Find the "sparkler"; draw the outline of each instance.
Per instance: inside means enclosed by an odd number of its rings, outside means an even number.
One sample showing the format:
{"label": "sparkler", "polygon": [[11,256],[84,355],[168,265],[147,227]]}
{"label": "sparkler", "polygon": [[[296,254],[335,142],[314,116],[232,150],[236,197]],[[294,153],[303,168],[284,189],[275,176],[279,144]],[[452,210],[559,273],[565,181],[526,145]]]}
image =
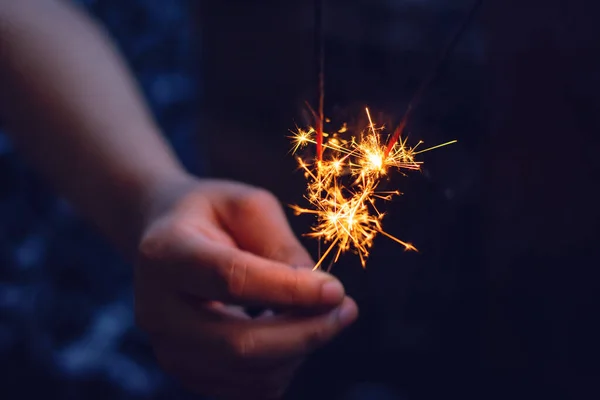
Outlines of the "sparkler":
{"label": "sparkler", "polygon": [[[453,141],[418,151],[420,143],[413,147],[407,146],[407,140],[401,137],[390,147],[380,142],[384,127],[375,126],[367,107],[366,112],[369,123],[364,131],[346,138],[348,132],[346,126],[333,134],[323,133],[322,156],[310,162],[297,155],[298,166],[304,171],[307,182],[305,198],[311,206],[306,208],[295,205],[291,206],[296,214],[313,214],[317,221],[308,235],[329,245],[313,269],[319,269],[330,254],[334,254],[328,269],[337,262],[342,253],[352,251],[358,255],[364,268],[375,237],[380,234],[400,244],[408,251],[417,251],[416,247],[391,235],[383,230],[382,223],[385,213],[379,210],[377,202],[390,201],[393,197],[402,194],[398,191],[384,191],[379,188],[392,169],[402,172],[421,170],[422,162],[415,159],[418,154],[454,143]],[[291,137],[294,146],[292,150],[295,153],[309,145],[318,146],[319,131],[313,127],[306,129],[298,128]]]}
{"label": "sparkler", "polygon": [[407,139],[402,136],[415,104],[435,77],[439,69],[474,16],[483,0],[476,0],[466,18],[445,48],[441,57],[409,103],[405,115],[386,143],[381,141],[385,128],[376,126],[372,119],[368,108],[365,109],[369,125],[359,132],[348,132],[346,124],[336,132],[324,133],[324,91],[322,7],[321,0],[316,0],[315,7],[317,26],[316,32],[319,86],[318,113],[311,109],[317,127],[297,128],[291,137],[294,155],[310,144],[316,146],[316,155],[311,163],[297,155],[297,161],[307,180],[305,198],[311,207],[291,206],[297,215],[304,214],[314,215],[317,221],[308,236],[324,242],[328,246],[315,265],[314,270],[321,268],[327,258],[332,254],[328,270],[338,261],[341,254],[350,251],[357,253],[364,269],[375,237],[380,234],[402,245],[406,251],[418,251],[416,247],[384,231],[381,223],[385,215],[378,207],[377,202],[389,201],[402,193],[398,191],[386,191],[381,189],[383,179],[394,169],[405,175],[409,171],[421,171],[422,161],[417,161],[416,155],[455,143],[455,140],[418,151],[421,141],[411,148],[407,144]]}

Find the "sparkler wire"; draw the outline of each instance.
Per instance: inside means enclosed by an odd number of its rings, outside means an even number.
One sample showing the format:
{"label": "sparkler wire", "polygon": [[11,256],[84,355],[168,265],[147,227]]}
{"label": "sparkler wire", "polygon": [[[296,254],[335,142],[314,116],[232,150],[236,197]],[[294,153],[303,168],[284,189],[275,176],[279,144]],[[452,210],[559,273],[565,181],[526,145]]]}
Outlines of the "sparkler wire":
{"label": "sparkler wire", "polygon": [[323,151],[324,116],[325,77],[324,70],[324,57],[325,59],[324,44],[325,40],[324,33],[323,8],[323,0],[315,0],[315,46],[316,52],[315,57],[317,64],[318,88],[318,115],[316,115],[316,136],[317,140],[316,149],[316,157],[319,162],[322,159]]}
{"label": "sparkler wire", "polygon": [[483,2],[483,0],[475,0],[468,12],[466,16],[442,51],[438,60],[429,71],[413,96],[408,105],[405,113],[400,123],[394,132],[390,140],[386,149],[386,156],[391,150],[401,136],[411,115],[416,105],[421,99],[428,88],[434,81],[457,44],[468,27],[469,27]]}

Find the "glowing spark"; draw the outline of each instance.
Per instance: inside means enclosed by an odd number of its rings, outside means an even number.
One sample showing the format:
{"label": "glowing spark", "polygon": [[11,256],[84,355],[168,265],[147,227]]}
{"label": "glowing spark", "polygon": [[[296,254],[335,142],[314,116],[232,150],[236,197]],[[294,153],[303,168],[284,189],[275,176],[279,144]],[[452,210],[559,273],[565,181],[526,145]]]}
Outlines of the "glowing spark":
{"label": "glowing spark", "polygon": [[292,141],[294,145],[293,150],[292,148],[292,153],[296,153],[300,149],[308,145],[311,141],[312,134],[314,133],[314,129],[310,129],[305,131],[297,127],[297,132],[292,136],[288,137],[293,140]]}
{"label": "glowing spark", "polygon": [[353,137],[349,140],[340,139],[339,135],[348,131],[346,124],[334,135],[330,135],[317,129],[298,129],[291,138],[293,145],[292,152],[295,153],[309,144],[314,144],[317,149],[316,161],[312,164],[297,156],[299,168],[303,170],[307,181],[305,199],[309,202],[309,207],[292,206],[296,214],[313,214],[317,219],[308,236],[328,243],[328,247],[313,269],[319,269],[337,246],[335,254],[332,260],[332,265],[337,262],[341,254],[350,251],[358,255],[364,268],[375,237],[380,234],[402,245],[406,251],[418,251],[414,246],[391,235],[383,230],[382,223],[384,215],[376,206],[376,200],[390,201],[393,197],[401,194],[397,191],[378,191],[378,185],[391,168],[400,171],[408,170],[419,171],[423,163],[415,161],[415,155],[454,143],[450,142],[416,152],[415,150],[422,142],[411,148],[401,136],[403,123],[394,133],[392,141],[386,145],[381,145],[380,138],[383,128],[376,128],[367,107],[366,111],[369,122],[369,127],[358,135],[359,139]]}

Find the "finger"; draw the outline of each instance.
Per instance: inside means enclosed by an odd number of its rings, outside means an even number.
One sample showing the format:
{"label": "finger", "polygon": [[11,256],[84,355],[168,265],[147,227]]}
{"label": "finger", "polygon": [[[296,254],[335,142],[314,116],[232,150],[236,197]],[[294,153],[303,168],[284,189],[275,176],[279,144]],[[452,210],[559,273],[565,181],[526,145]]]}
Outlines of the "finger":
{"label": "finger", "polygon": [[353,300],[346,298],[341,306],[330,312],[316,316],[302,317],[295,315],[289,315],[274,317],[268,319],[249,321],[243,321],[235,326],[236,333],[228,332],[224,335],[234,335],[234,347],[237,351],[237,355],[241,358],[253,362],[268,362],[273,360],[297,358],[305,356],[332,339],[357,319],[358,309]]}
{"label": "finger", "polygon": [[357,306],[350,298],[346,298],[341,306],[330,312],[316,316],[282,315],[259,320],[241,319],[230,313],[225,313],[222,307],[213,307],[208,304],[203,310],[168,298],[155,304],[153,308],[156,313],[152,322],[160,321],[160,325],[154,325],[154,331],[146,327],[155,341],[169,340],[203,353],[205,362],[224,363],[231,363],[239,365],[270,365],[274,362],[290,360],[303,357],[330,340],[355,320],[358,313]]}
{"label": "finger", "polygon": [[293,269],[280,262],[269,260],[239,249],[207,240],[192,228],[178,225],[144,240],[140,249],[142,260],[139,268],[142,274],[148,275],[185,293],[207,299],[244,305],[259,305],[269,307],[306,307],[310,308],[331,307],[338,305],[344,297],[344,288],[338,280],[328,274],[301,268]]}
{"label": "finger", "polygon": [[216,273],[209,289],[214,298],[239,304],[254,305],[276,308],[301,307],[325,307],[338,305],[344,297],[344,289],[341,283],[333,276],[319,271],[314,272],[308,269],[292,269],[279,262],[268,260],[250,253],[226,246],[214,245],[205,247],[198,256],[198,264],[211,266]]}
{"label": "finger", "polygon": [[242,193],[219,210],[221,219],[228,231],[240,248],[266,258],[297,266],[314,266],[314,261],[293,232],[291,228],[281,205],[277,198],[267,191],[261,190],[255,190]]}

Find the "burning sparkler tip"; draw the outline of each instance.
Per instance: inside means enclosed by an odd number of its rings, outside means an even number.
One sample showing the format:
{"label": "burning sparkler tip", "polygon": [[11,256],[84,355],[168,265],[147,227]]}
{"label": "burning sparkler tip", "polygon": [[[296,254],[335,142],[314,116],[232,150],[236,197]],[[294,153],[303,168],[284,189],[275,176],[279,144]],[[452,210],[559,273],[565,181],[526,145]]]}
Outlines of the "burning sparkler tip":
{"label": "burning sparkler tip", "polygon": [[349,139],[343,139],[340,135],[349,131],[345,123],[334,136],[322,131],[322,120],[318,120],[317,128],[297,129],[292,138],[294,152],[312,144],[316,146],[317,150],[314,162],[308,162],[297,156],[299,166],[308,182],[305,196],[311,207],[306,209],[296,205],[290,205],[296,215],[307,214],[314,214],[317,221],[312,230],[307,236],[315,238],[328,244],[328,247],[313,269],[320,269],[326,258],[331,257],[331,261],[327,270],[338,261],[341,254],[350,251],[355,252],[360,258],[362,267],[366,269],[366,262],[375,237],[379,234],[383,235],[402,245],[406,251],[418,252],[416,247],[383,231],[381,222],[385,214],[376,208],[376,199],[388,201],[396,195],[401,195],[401,191],[381,191],[377,189],[383,178],[389,175],[390,170],[405,171],[420,171],[422,162],[414,160],[417,154],[454,143],[450,142],[417,152],[415,150],[422,142],[411,148],[406,144],[408,139],[399,137],[405,122],[394,132],[396,142],[383,145],[380,138],[384,128],[377,128],[371,117],[369,109],[365,108],[369,122],[364,132],[353,132]]}

